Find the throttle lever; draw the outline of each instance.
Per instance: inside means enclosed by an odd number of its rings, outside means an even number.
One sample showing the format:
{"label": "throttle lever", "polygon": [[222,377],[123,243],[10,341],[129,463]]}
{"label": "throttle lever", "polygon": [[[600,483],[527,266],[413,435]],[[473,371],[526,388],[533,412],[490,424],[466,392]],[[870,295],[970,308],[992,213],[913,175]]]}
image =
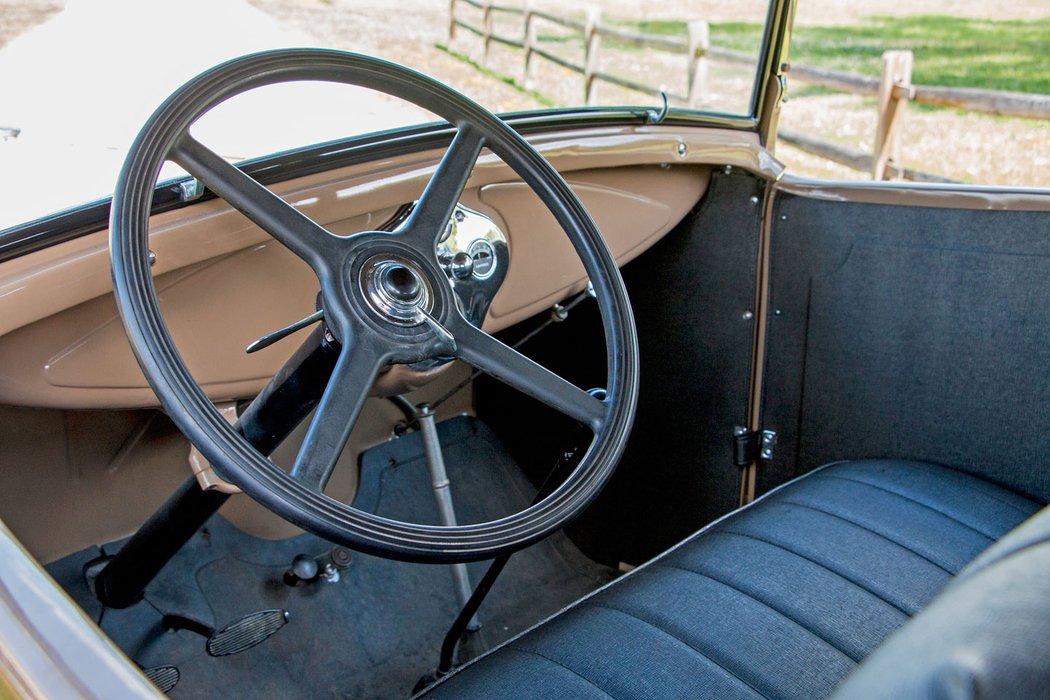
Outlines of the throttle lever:
{"label": "throttle lever", "polygon": [[246,353],[250,354],[266,348],[293,333],[323,319],[324,317],[324,310],[320,309],[310,315],[283,328],[266,335],[249,344],[246,349]]}
{"label": "throttle lever", "polygon": [[436,318],[422,308],[417,307],[418,317],[419,322],[424,323],[431,329],[442,344],[442,349],[449,354],[454,353],[457,348],[457,344],[453,335],[445,328],[441,324]]}

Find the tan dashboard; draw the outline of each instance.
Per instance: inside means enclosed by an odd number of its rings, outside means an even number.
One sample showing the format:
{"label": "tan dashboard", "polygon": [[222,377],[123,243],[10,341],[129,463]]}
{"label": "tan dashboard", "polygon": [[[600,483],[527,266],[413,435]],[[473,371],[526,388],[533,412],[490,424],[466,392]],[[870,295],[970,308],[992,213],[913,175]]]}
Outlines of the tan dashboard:
{"label": "tan dashboard", "polygon": [[[298,344],[293,338],[249,356],[243,351],[250,341],[313,312],[318,285],[309,267],[223,202],[215,200],[156,216],[151,223],[151,250],[156,253],[155,284],[169,327],[184,360],[210,396],[217,401],[249,397],[260,391]],[[105,231],[8,261],[0,271],[0,404],[62,408],[126,408],[158,405],[127,344],[110,290]],[[618,157],[610,158],[606,142],[600,159],[586,157],[586,140],[573,139],[575,152],[560,154],[581,169],[564,174],[595,220],[621,265],[641,253],[679,222],[704,194],[711,169],[676,149],[677,137],[634,134]],[[511,261],[506,280],[493,303],[484,327],[491,333],[525,319],[586,286],[583,269],[564,234],[539,199],[498,160],[482,156],[461,202],[490,216],[507,235]],[[400,205],[417,198],[441,153],[427,153],[405,162],[379,162],[282,184],[274,190],[332,232],[343,235],[374,228],[391,217]],[[740,144],[726,146],[724,131],[718,144],[722,163],[735,151],[744,166],[760,169],[753,161],[756,146],[743,136]],[[560,152],[557,142],[540,147],[556,162]]]}

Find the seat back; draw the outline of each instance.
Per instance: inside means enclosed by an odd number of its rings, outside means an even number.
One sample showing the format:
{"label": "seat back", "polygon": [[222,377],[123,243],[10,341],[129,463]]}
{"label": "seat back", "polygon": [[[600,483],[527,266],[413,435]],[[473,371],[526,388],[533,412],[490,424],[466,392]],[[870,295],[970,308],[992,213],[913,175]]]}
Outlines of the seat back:
{"label": "seat back", "polygon": [[835,698],[1032,698],[1050,696],[1050,542],[1050,506],[1001,539],[971,563],[925,609],[888,638],[836,689]]}

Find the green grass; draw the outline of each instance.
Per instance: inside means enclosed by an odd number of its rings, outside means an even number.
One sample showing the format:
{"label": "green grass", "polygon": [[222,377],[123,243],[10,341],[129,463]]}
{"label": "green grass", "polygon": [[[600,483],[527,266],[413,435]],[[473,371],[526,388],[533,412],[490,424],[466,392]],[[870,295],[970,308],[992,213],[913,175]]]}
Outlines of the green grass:
{"label": "green grass", "polygon": [[538,42],[542,43],[559,44],[569,44],[582,45],[582,40],[579,34],[567,34],[539,33],[536,38]]}
{"label": "green grass", "polygon": [[[916,84],[970,87],[1050,94],[1050,19],[1000,21],[932,15],[905,18],[871,17],[854,26],[801,26],[796,28],[792,41],[791,60],[795,64],[840,70],[876,76],[880,73],[880,55],[887,49],[911,49],[915,56],[913,80]],[[714,46],[752,52],[761,44],[762,25],[754,23],[719,23],[711,25],[711,41]],[[686,22],[662,20],[622,23],[645,32],[685,36]]]}

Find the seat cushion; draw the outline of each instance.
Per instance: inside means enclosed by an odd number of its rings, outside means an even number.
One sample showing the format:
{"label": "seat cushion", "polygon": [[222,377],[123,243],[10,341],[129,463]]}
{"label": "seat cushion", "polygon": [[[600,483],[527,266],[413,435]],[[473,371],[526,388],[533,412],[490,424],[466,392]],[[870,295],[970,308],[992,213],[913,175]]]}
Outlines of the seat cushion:
{"label": "seat cushion", "polygon": [[431,697],[611,697],[811,698],[827,696],[883,639],[922,609],[964,567],[999,538],[1039,509],[1036,503],[974,477],[934,465],[894,460],[866,460],[832,464],[807,474],[709,526],[681,544],[443,680],[426,693]]}

